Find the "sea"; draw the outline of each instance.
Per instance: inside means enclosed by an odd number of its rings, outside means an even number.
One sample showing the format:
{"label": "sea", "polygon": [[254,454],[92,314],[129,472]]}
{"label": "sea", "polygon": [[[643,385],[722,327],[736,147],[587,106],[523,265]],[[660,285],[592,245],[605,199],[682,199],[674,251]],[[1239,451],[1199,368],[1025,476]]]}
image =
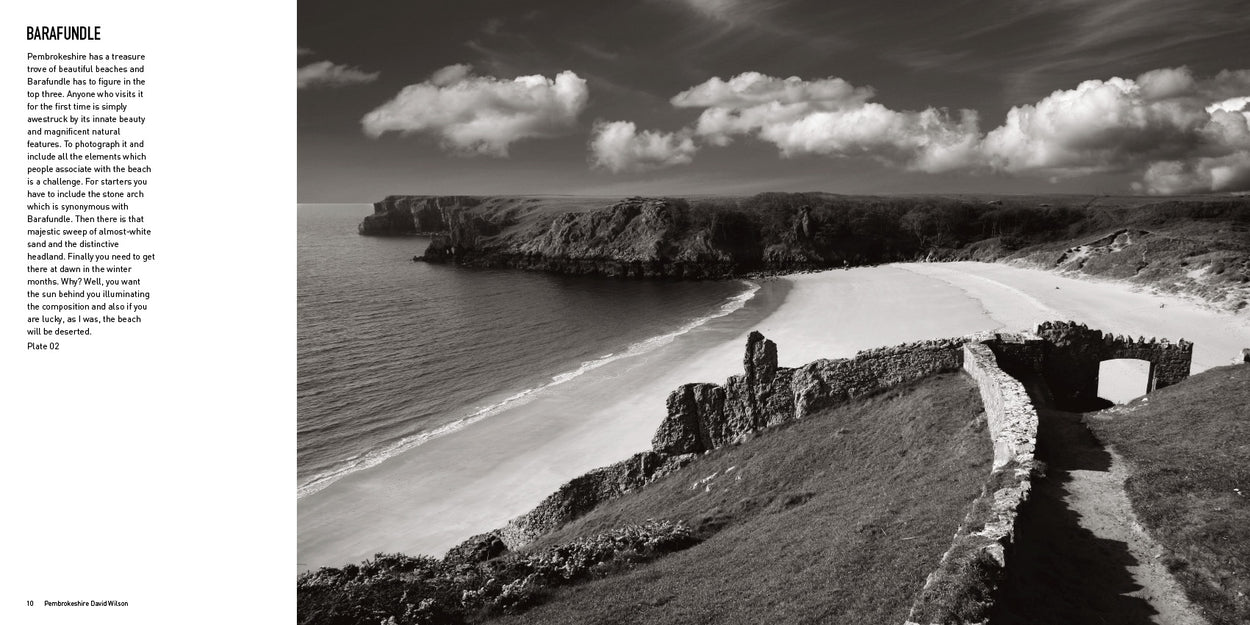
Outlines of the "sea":
{"label": "sea", "polygon": [[345,476],[365,469],[480,420],[489,419],[610,364],[641,357],[708,323],[742,311],[759,291],[759,284],[748,281],[675,282],[659,280],[618,280],[502,270],[470,269],[412,261],[429,243],[428,237],[369,237],[358,235],[355,226],[373,210],[370,204],[307,204],[298,206],[298,496],[313,494]]}

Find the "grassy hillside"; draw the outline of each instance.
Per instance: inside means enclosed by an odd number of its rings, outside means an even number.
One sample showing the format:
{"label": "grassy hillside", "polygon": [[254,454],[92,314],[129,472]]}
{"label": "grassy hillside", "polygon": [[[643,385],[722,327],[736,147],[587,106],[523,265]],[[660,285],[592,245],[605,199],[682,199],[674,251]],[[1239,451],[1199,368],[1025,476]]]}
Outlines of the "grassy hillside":
{"label": "grassy hillside", "polygon": [[768,432],[741,445],[719,449],[642,490],[606,504],[528,547],[535,552],[649,518],[665,518],[691,527],[702,543],[637,568],[578,586],[556,589],[544,604],[518,615],[499,617],[499,623],[797,623],[801,622],[902,623],[915,595],[938,562],[989,472],[991,452],[978,393],[970,380],[961,374],[944,374],[858,402],[847,404]]}
{"label": "grassy hillside", "polygon": [[1231,310],[1243,310],[1250,300],[1250,201],[1192,201],[1168,200],[1113,208],[1093,205],[1079,224],[1072,239],[1034,245],[1008,256],[1008,260],[1018,259],[1040,267],[1138,283],[1165,292],[1189,294]]}
{"label": "grassy hillside", "polygon": [[1099,439],[1119,452],[1129,462],[1131,475],[1126,484],[1134,508],[1146,528],[1168,550],[1165,561],[1192,600],[1204,609],[1212,625],[1250,624],[1250,388],[1250,364],[1212,369],[1124,406],[1112,408],[1086,418]]}
{"label": "grassy hillside", "polygon": [[450,555],[443,559],[382,554],[360,564],[303,573],[297,581],[298,621],[302,625],[508,623],[773,623],[804,622],[874,623],[902,622],[927,575],[934,570],[989,473],[991,451],[978,391],[963,374],[942,374],[769,430],[741,444],[718,449],[642,489],[612,501],[517,553],[504,553],[484,561]]}

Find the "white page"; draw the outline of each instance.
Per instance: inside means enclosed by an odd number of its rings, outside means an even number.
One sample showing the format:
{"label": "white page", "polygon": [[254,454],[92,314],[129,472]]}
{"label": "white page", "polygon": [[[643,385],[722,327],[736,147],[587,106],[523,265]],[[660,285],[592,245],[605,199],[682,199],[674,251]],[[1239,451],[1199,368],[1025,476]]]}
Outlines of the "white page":
{"label": "white page", "polygon": [[[7,482],[0,623],[165,623],[286,622],[294,613],[294,547],[295,293],[294,270],[295,95],[291,69],[295,48],[295,2],[221,2],[202,6],[150,1],[96,2],[58,0],[46,3],[7,3],[3,9],[4,159],[3,290],[3,470]],[[139,323],[98,325],[91,336],[65,337],[56,351],[27,349],[26,112],[27,53],[73,52],[146,54],[142,108],[149,186],[131,211],[143,215],[152,234],[136,244],[154,257],[138,270],[151,297]],[[27,41],[26,26],[99,26],[99,41]],[[126,602],[125,606],[91,607],[91,602]],[[88,604],[57,607],[44,601]]]}

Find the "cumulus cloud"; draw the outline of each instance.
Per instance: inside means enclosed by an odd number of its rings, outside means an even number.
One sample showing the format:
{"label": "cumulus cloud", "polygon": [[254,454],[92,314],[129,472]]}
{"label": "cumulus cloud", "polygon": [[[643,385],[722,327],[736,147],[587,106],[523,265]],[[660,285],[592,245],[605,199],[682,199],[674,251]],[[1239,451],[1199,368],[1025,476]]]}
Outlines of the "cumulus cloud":
{"label": "cumulus cloud", "polygon": [[1250,96],[1229,98],[1223,101],[1213,103],[1205,108],[1208,113],[1215,113],[1216,111],[1239,112],[1250,111]]}
{"label": "cumulus cloud", "polygon": [[714,77],[673,97],[670,102],[678,107],[743,107],[761,104],[782,104],[815,103],[832,108],[843,108],[861,104],[873,96],[872,88],[857,88],[839,78],[828,78],[808,81],[793,76],[785,79],[772,77],[756,72],[745,72],[727,81]]}
{"label": "cumulus cloud", "polygon": [[437,87],[444,87],[465,81],[470,78],[472,71],[472,67],[467,64],[454,64],[442,68],[433,73],[430,77],[427,82]]}
{"label": "cumulus cloud", "polygon": [[596,122],[590,142],[592,165],[616,173],[627,171],[642,171],[690,163],[697,149],[687,129],[674,133],[646,130],[638,132],[634,123],[626,121]]}
{"label": "cumulus cloud", "polygon": [[[1141,177],[1132,187],[1140,192],[1161,194],[1250,190],[1250,70],[1223,71],[1211,78],[1200,78],[1184,67],[1153,70],[1136,77],[1085,81],[1072,89],[1056,91],[1034,103],[1012,107],[1002,124],[982,134],[976,111],[930,108],[920,111],[897,111],[873,101],[874,90],[831,77],[812,80],[773,77],[751,71],[728,79],[712,78],[671,98],[675,107],[702,109],[692,129],[670,135],[652,131],[640,134],[624,121],[598,130],[592,145],[597,163],[611,171],[689,162],[700,143],[724,147],[745,136],[773,144],[782,156],[820,155],[834,157],[862,156],[910,170],[928,172],[973,171],[1044,177],[1053,180],[1097,173],[1130,173]],[[598,154],[641,154],[645,144],[656,156],[637,165],[624,156],[612,161]]]}
{"label": "cumulus cloud", "polygon": [[994,170],[1064,177],[1099,172],[1139,172],[1143,179],[1133,187],[1139,191],[1163,194],[1184,192],[1245,190],[1248,186],[1246,172],[1250,166],[1250,114],[1243,112],[1250,86],[1244,72],[1222,72],[1212,79],[1199,79],[1184,67],[1153,70],[1133,79],[1117,78],[1085,81],[1073,89],[1056,91],[1036,103],[1011,108],[1004,124],[986,134],[980,150]]}
{"label": "cumulus cloud", "polygon": [[696,136],[710,144],[724,146],[740,136],[750,136],[774,144],[785,158],[808,154],[832,156],[864,155],[911,169],[934,172],[960,168],[973,156],[979,135],[976,112],[965,109],[956,115],[932,108],[921,111],[895,111],[872,101],[873,89],[854,86],[839,78],[804,80],[797,77],[777,78],[749,71],[727,80],[712,78],[672,97],[674,106],[704,108],[695,125]]}
{"label": "cumulus cloud", "polygon": [[366,72],[358,68],[334,63],[327,60],[312,63],[298,69],[297,78],[298,89],[315,88],[334,88],[373,82],[380,76],[379,72]]}
{"label": "cumulus cloud", "polygon": [[1154,194],[1167,195],[1175,194],[1250,190],[1250,151],[1241,151],[1222,157],[1204,157],[1183,161],[1167,161],[1152,163],[1144,173],[1142,181],[1134,184],[1134,189]]}
{"label": "cumulus cloud", "polygon": [[404,87],[394,98],[365,115],[362,120],[363,131],[374,139],[390,131],[405,135],[419,134],[436,137],[444,148],[457,154],[507,157],[510,144],[523,139],[553,137],[566,134],[576,126],[577,118],[587,105],[588,93],[587,82],[571,71],[564,71],[551,78],[538,75],[522,76],[509,80],[474,75],[468,65],[452,65],[438,70],[426,81]]}
{"label": "cumulus cloud", "polygon": [[984,151],[995,168],[1011,172],[1038,171],[1060,176],[1123,168],[1131,163],[1183,156],[1200,142],[1199,131],[1211,116],[1205,110],[1206,102],[1190,101],[1195,86],[1192,77],[1186,70],[1161,70],[1143,75],[1137,80],[1117,78],[1085,81],[1074,89],[1055,92],[1036,103],[1011,108],[1004,124],[989,132],[984,141]]}

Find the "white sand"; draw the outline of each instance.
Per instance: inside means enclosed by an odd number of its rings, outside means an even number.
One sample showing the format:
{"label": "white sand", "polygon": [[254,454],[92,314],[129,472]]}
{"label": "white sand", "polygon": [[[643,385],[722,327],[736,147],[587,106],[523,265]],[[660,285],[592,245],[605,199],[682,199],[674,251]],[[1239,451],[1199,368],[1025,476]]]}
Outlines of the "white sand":
{"label": "white sand", "polygon": [[1220,314],[1180,297],[1150,294],[1124,283],[1067,278],[1054,273],[997,264],[963,262],[944,264],[909,264],[896,266],[911,272],[938,280],[963,291],[980,302],[990,316],[1007,328],[1026,328],[1048,319],[1069,319],[1118,334],[1188,340],[1194,343],[1193,373],[1240,361],[1240,349],[1250,347],[1250,319],[1243,315]]}
{"label": "white sand", "polygon": [[1187,339],[1195,343],[1194,372],[1233,362],[1242,347],[1250,347],[1250,327],[1243,318],[1209,312],[1183,300],[1133,292],[1126,286],[1069,279],[1047,272],[979,263],[913,264],[821,272],[781,278],[793,286],[782,306],[756,324],[729,317],[699,329],[650,354],[623,360],[547,391],[528,404],[474,424],[347,477],[299,501],[299,568],[347,564],[381,551],[439,554],[468,536],[495,528],[529,508],[570,478],[647,448],[653,431],[663,417],[666,394],[683,382],[720,381],[740,371],[746,334],[756,328],[778,344],[781,364],[794,367],[818,358],[846,357],[866,348],[996,329],[1027,329],[1044,320],[1071,319],[1117,333]]}

